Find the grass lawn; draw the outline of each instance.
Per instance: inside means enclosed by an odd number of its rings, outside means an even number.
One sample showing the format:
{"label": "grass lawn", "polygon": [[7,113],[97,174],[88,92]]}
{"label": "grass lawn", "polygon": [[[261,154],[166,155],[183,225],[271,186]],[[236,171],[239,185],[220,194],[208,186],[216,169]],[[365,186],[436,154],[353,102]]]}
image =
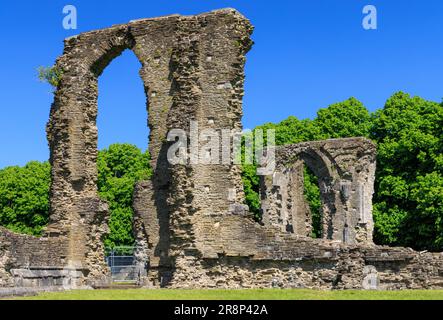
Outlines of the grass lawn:
{"label": "grass lawn", "polygon": [[77,290],[65,292],[49,293],[43,293],[37,296],[26,297],[20,299],[43,300],[259,300],[263,299],[278,300],[443,300],[443,290],[426,290],[384,291],[325,291],[302,289],[273,289],[229,290],[183,290],[161,289],[131,289],[127,290]]}

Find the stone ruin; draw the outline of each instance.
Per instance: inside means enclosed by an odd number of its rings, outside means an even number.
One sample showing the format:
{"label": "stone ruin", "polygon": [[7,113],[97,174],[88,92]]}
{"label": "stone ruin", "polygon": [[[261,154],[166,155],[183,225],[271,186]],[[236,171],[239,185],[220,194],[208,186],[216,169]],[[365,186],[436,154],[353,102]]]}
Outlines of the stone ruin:
{"label": "stone ruin", "polygon": [[[138,183],[134,195],[134,233],[140,249],[137,253],[143,285],[150,287],[191,288],[251,288],[392,289],[443,288],[443,257],[441,253],[416,252],[411,249],[378,246],[373,243],[372,199],[376,161],[376,149],[373,143],[363,138],[340,139],[302,143],[276,148],[276,171],[261,178],[261,194],[263,222],[257,223],[245,205],[240,165],[230,164],[170,165],[165,157],[171,144],[166,138],[169,130],[176,128],[189,129],[190,120],[197,122],[200,128],[227,129],[241,129],[245,55],[252,46],[250,38],[253,28],[249,21],[232,8],[194,16],[172,16],[138,20],[66,39],[64,52],[55,65],[63,71],[50,113],[47,130],[52,168],[52,183],[50,191],[50,224],[40,238],[0,230],[0,287],[64,287],[95,286],[108,283],[110,271],[105,262],[103,240],[108,230],[109,207],[97,195],[97,79],[109,63],[127,49],[132,50],[142,64],[140,75],[143,81],[148,103],[149,147],[154,174],[151,180]],[[303,196],[303,168],[306,164],[318,177],[322,203],[322,239],[311,238],[312,225],[310,209]]]}

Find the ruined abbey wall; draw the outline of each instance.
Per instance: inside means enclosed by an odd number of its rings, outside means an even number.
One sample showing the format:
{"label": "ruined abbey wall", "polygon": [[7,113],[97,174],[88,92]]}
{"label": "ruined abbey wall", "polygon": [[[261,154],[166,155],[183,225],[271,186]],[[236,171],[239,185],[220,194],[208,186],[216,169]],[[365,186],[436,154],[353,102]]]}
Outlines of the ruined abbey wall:
{"label": "ruined abbey wall", "polygon": [[372,217],[372,200],[376,162],[376,154],[375,145],[368,140],[359,138],[350,139],[335,139],[303,143],[281,147],[277,149],[276,160],[277,167],[272,175],[266,176],[262,179],[261,191],[263,218],[265,223],[280,227],[282,231],[289,230],[301,236],[310,236],[312,231],[312,224],[310,211],[304,199],[303,171],[306,164],[318,178],[322,203],[322,239],[338,240],[347,244],[364,243],[372,243],[373,222]]}
{"label": "ruined abbey wall", "polygon": [[[51,155],[52,173],[50,223],[41,238],[18,235],[0,228],[0,286],[26,287],[100,285],[109,281],[109,271],[104,258],[103,240],[108,231],[109,206],[97,195],[97,79],[109,63],[126,49],[134,51],[142,66],[140,72],[147,98],[148,124],[150,130],[149,145],[153,175],[151,180],[138,183],[134,193],[134,234],[138,244],[137,260],[143,270],[143,284],[152,287],[199,288],[291,287],[358,289],[442,288],[443,284],[442,253],[419,253],[410,249],[382,247],[373,244],[372,199],[376,161],[375,145],[366,139],[356,138],[309,142],[276,148],[275,171],[261,177],[262,223],[256,222],[245,204],[240,165],[233,163],[186,163],[173,165],[167,161],[167,153],[174,141],[168,141],[168,133],[175,128],[190,132],[188,150],[200,149],[201,144],[193,145],[192,134],[199,135],[204,129],[225,130],[241,129],[245,55],[253,44],[250,38],[253,28],[249,21],[235,10],[225,9],[195,16],[173,16],[139,20],[101,30],[88,32],[65,40],[65,50],[55,65],[63,72],[50,113],[47,132]],[[318,177],[322,201],[322,239],[311,239],[312,216],[303,194],[303,169],[306,164]],[[199,127],[199,133],[191,128],[191,120]]]}

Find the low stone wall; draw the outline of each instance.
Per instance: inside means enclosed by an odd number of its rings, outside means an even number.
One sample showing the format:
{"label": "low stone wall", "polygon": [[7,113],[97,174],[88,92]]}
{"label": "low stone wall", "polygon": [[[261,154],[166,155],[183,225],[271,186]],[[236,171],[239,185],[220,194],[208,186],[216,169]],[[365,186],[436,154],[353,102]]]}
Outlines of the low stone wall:
{"label": "low stone wall", "polygon": [[180,269],[192,270],[192,272],[176,272],[170,286],[176,288],[289,288],[387,290],[412,289],[443,289],[443,254],[428,253],[422,254],[406,248],[392,248],[375,246],[370,248],[352,247],[338,247],[332,256],[326,254],[322,257],[302,256],[289,260],[254,259],[254,257],[232,257],[226,256],[213,259],[199,259],[195,257],[180,257],[177,261],[177,265]]}
{"label": "low stone wall", "polygon": [[75,288],[81,285],[83,274],[84,276],[83,270],[72,268],[42,267],[31,267],[27,269],[12,269],[11,273],[14,278],[14,283],[16,287],[52,287],[61,286],[67,288]]}
{"label": "low stone wall", "polygon": [[33,296],[43,292],[55,292],[62,291],[66,290],[61,287],[48,287],[44,288],[26,287],[14,287],[10,288],[0,288],[0,298],[4,298],[22,296]]}
{"label": "low stone wall", "polygon": [[224,216],[194,216],[192,233],[196,240],[194,246],[190,246],[175,258],[175,268],[169,286],[176,288],[270,288],[274,287],[289,288],[340,289],[377,289],[382,290],[405,289],[432,289],[443,288],[443,253],[418,252],[408,248],[380,246],[370,244],[349,245],[337,240],[314,239],[285,232],[274,226],[260,225],[247,216],[228,214]]}
{"label": "low stone wall", "polygon": [[27,235],[17,234],[0,227],[0,287],[51,287],[60,286],[69,287],[81,285],[86,270],[67,267],[69,261],[66,261],[67,241],[64,237],[59,235],[52,237],[49,235],[39,238]]}
{"label": "low stone wall", "polygon": [[[165,287],[176,288],[291,288],[396,290],[401,289],[443,289],[443,253],[417,252],[408,248],[398,248],[370,245],[366,246],[346,245],[338,241],[331,241],[298,236],[282,232],[271,227],[261,226],[244,216],[227,215],[221,220],[224,228],[210,217],[200,220],[200,224],[195,224],[205,230],[204,239],[196,232],[202,242],[195,248],[187,250],[185,255],[176,257],[173,268],[154,266],[148,271],[146,285],[153,288]],[[36,249],[37,244],[43,244],[40,250],[46,250],[53,253],[60,249],[51,240],[18,235],[2,229],[0,233],[0,287],[10,287],[0,292],[0,296],[21,295],[47,291],[82,288],[86,270],[41,264],[49,261],[50,253],[45,255],[39,250],[32,254],[28,250]],[[28,252],[28,258],[35,263],[41,262],[39,266],[23,265],[23,256],[18,259],[13,254]],[[45,244],[54,244],[51,250]],[[52,263],[58,263],[56,258]]]}

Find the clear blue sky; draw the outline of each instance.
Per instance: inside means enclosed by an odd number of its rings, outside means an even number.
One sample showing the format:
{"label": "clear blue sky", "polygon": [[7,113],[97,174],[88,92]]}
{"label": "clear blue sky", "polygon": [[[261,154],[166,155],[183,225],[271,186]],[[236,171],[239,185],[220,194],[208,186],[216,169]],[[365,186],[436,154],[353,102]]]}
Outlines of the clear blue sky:
{"label": "clear blue sky", "polygon": [[[244,126],[250,128],[265,122],[279,122],[291,114],[301,118],[314,118],[318,109],[353,96],[359,99],[372,111],[383,106],[386,99],[394,92],[400,90],[432,100],[441,101],[443,94],[443,0],[364,0],[290,0],[251,0],[221,1],[213,0],[69,1],[2,1],[0,5],[0,34],[2,42],[0,53],[0,100],[1,106],[0,129],[1,156],[0,167],[25,164],[29,160],[47,160],[49,155],[45,133],[45,127],[52,98],[50,87],[37,81],[36,68],[41,65],[51,65],[62,52],[64,38],[85,31],[102,28],[134,19],[172,14],[194,14],[227,7],[235,7],[253,22],[256,28],[253,37],[255,45],[248,55],[246,70],[247,79],[244,106]],[[114,60],[101,77],[99,84],[99,147],[103,148],[114,142],[131,142],[145,149],[147,144],[145,100],[141,81],[138,76],[139,63],[131,52],[126,51],[122,56]],[[378,29],[367,31],[362,28],[362,8],[367,4],[377,5],[378,13]],[[78,29],[66,31],[62,26],[62,8],[68,4],[76,5],[78,12]]]}

